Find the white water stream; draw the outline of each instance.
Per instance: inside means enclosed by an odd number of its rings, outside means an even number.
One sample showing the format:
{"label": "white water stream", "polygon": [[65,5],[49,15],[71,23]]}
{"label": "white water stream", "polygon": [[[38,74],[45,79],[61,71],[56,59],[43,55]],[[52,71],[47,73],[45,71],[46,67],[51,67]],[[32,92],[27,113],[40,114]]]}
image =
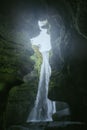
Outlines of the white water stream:
{"label": "white water stream", "polygon": [[51,68],[49,62],[49,52],[51,49],[50,36],[51,35],[47,34],[47,29],[45,29],[41,28],[40,24],[40,20],[39,22],[39,26],[41,30],[40,35],[32,39],[31,40],[32,44],[38,46],[39,46],[39,51],[41,52],[43,60],[41,67],[39,82],[38,86],[38,90],[35,102],[35,104],[32,110],[29,115],[28,120],[27,118],[27,122],[31,122],[44,121],[52,121],[52,114],[56,112],[55,104],[56,103],[48,99],[48,90],[49,84],[51,73]]}

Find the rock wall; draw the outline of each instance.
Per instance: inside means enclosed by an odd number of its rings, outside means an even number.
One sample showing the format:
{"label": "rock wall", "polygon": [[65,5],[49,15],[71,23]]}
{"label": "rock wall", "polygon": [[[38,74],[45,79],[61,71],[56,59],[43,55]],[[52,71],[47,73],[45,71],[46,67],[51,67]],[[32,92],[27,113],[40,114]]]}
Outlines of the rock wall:
{"label": "rock wall", "polygon": [[[87,122],[86,116],[87,112],[87,105],[86,101],[87,97],[87,43],[87,30],[86,26],[87,20],[87,9],[86,11],[87,4],[86,0],[54,0],[43,0],[34,1],[29,0],[29,1],[25,0],[12,2],[9,0],[7,1],[3,0],[0,6],[0,126],[5,126],[5,122],[2,122],[8,120],[7,124],[20,123],[25,122],[27,115],[29,109],[29,112],[33,103],[34,98],[36,91],[36,85],[38,78],[36,71],[33,73],[35,79],[31,80],[31,76],[34,69],[34,61],[30,58],[34,53],[31,46],[30,42],[30,38],[38,35],[40,31],[37,23],[39,19],[47,18],[51,27],[50,30],[52,49],[50,62],[52,67],[52,73],[51,80],[48,97],[53,100],[65,102],[69,104],[71,110],[72,116],[72,120],[78,120]],[[29,73],[29,83],[23,83],[23,77]],[[32,81],[34,80],[35,82],[33,85]],[[7,98],[9,93],[9,99]],[[28,105],[32,103],[30,107]],[[27,94],[29,90],[29,95]],[[6,108],[7,105],[7,110]],[[12,117],[13,114],[13,119]]]}

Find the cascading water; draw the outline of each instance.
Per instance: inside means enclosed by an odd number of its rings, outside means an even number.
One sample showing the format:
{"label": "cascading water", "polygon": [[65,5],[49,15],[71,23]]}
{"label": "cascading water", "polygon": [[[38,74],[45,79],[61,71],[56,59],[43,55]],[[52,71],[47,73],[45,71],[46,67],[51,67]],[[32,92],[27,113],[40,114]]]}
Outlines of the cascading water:
{"label": "cascading water", "polygon": [[41,67],[40,76],[38,88],[38,90],[35,103],[34,107],[29,115],[28,120],[27,118],[27,122],[31,122],[44,121],[52,121],[52,114],[56,112],[55,104],[56,103],[48,99],[48,91],[49,81],[51,74],[51,68],[49,62],[49,52],[51,49],[50,39],[50,35],[48,34],[47,33],[47,29],[44,29],[40,27],[45,24],[46,21],[43,22],[43,23],[39,21],[38,23],[41,31],[39,36],[32,39],[31,40],[33,45],[35,45],[39,46],[39,51],[41,52],[43,60]]}

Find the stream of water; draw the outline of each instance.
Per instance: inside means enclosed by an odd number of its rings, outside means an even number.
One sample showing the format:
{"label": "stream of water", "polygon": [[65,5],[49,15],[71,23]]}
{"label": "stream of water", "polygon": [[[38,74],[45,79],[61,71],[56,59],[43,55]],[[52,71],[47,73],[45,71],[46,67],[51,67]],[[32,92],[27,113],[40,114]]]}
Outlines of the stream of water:
{"label": "stream of water", "polygon": [[51,68],[49,62],[49,52],[51,49],[50,39],[50,35],[48,34],[47,33],[47,29],[44,29],[40,28],[41,30],[40,35],[32,39],[31,40],[33,45],[35,45],[39,46],[39,50],[42,55],[43,60],[42,62],[39,81],[38,88],[38,90],[35,102],[35,104],[32,110],[29,115],[28,120],[27,118],[27,122],[31,122],[46,121],[52,121],[52,114],[56,112],[55,104],[56,103],[48,99],[48,90],[49,84],[51,73]]}

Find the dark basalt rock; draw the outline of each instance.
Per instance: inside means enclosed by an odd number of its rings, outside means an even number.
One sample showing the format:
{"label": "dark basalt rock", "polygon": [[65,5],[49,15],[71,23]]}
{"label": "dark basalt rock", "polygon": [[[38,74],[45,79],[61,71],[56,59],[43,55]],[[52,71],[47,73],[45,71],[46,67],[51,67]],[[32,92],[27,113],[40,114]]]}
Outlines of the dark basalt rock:
{"label": "dark basalt rock", "polygon": [[7,129],[10,130],[71,130],[76,129],[74,130],[80,129],[81,130],[85,130],[87,127],[84,123],[78,122],[72,122],[66,121],[68,122],[46,122],[42,123],[44,122],[37,123],[33,123],[22,125],[16,125],[12,126],[9,128]]}
{"label": "dark basalt rock", "polygon": [[52,123],[48,125],[45,129],[46,130],[73,130],[74,129],[75,130],[80,129],[81,130],[85,130],[87,127],[85,124],[78,122],[71,122],[67,121],[69,122],[58,122],[60,123],[56,122]]}
{"label": "dark basalt rock", "polygon": [[69,120],[67,121],[71,120],[70,116],[70,112],[69,108],[65,108],[65,109],[58,111],[52,115],[53,122],[54,121],[66,121]]}
{"label": "dark basalt rock", "polygon": [[[60,25],[59,26],[64,29],[62,29],[61,28],[62,35],[60,35],[57,33],[56,37],[57,41],[55,43],[55,40],[52,36],[52,44],[53,54],[51,58],[52,73],[49,93],[48,97],[52,100],[65,102],[69,104],[71,112],[71,120],[73,120],[87,122],[86,116],[87,114],[87,102],[86,104],[87,96],[87,42],[86,33],[82,32],[79,25],[81,25],[81,20],[80,22],[77,16],[76,16],[74,11],[77,11],[77,8],[79,2],[77,2],[77,6],[76,5],[74,6],[74,4],[76,4],[71,1],[69,1],[71,8],[73,8],[74,20],[78,19],[77,25],[79,29],[78,31],[75,24],[75,27],[70,20],[69,23],[70,24],[66,26],[65,21],[67,21],[67,17],[65,20],[62,16],[63,20],[65,29],[62,25],[62,21]],[[84,17],[84,20],[82,24],[84,24],[85,23],[87,19],[83,16],[81,14],[81,17]],[[78,12],[78,15],[84,11],[80,12]],[[86,4],[83,5],[86,6]],[[75,7],[75,10],[74,8],[72,7]],[[87,30],[86,27],[85,30]],[[54,26],[53,23],[52,25]],[[68,15],[70,15],[69,13]],[[80,6],[81,8],[81,5]]]}
{"label": "dark basalt rock", "polygon": [[[83,121],[87,122],[86,116],[87,114],[87,102],[86,104],[87,96],[87,40],[82,37],[78,35],[75,35],[75,39],[72,37],[74,36],[73,34],[71,39],[70,37],[71,40],[69,41],[71,45],[68,47],[69,46],[64,47],[62,46],[65,51],[61,51],[64,61],[63,63],[62,61],[62,68],[59,68],[57,64],[56,65],[54,61],[54,66],[56,66],[52,74],[51,80],[51,84],[54,85],[53,89],[49,91],[49,98],[52,100],[58,100],[63,102],[67,102],[69,105],[71,110],[72,116],[71,115],[72,120]],[[57,48],[56,51],[57,52],[58,52]],[[55,58],[56,60],[56,55]],[[61,63],[57,63],[60,64],[61,64]]]}

